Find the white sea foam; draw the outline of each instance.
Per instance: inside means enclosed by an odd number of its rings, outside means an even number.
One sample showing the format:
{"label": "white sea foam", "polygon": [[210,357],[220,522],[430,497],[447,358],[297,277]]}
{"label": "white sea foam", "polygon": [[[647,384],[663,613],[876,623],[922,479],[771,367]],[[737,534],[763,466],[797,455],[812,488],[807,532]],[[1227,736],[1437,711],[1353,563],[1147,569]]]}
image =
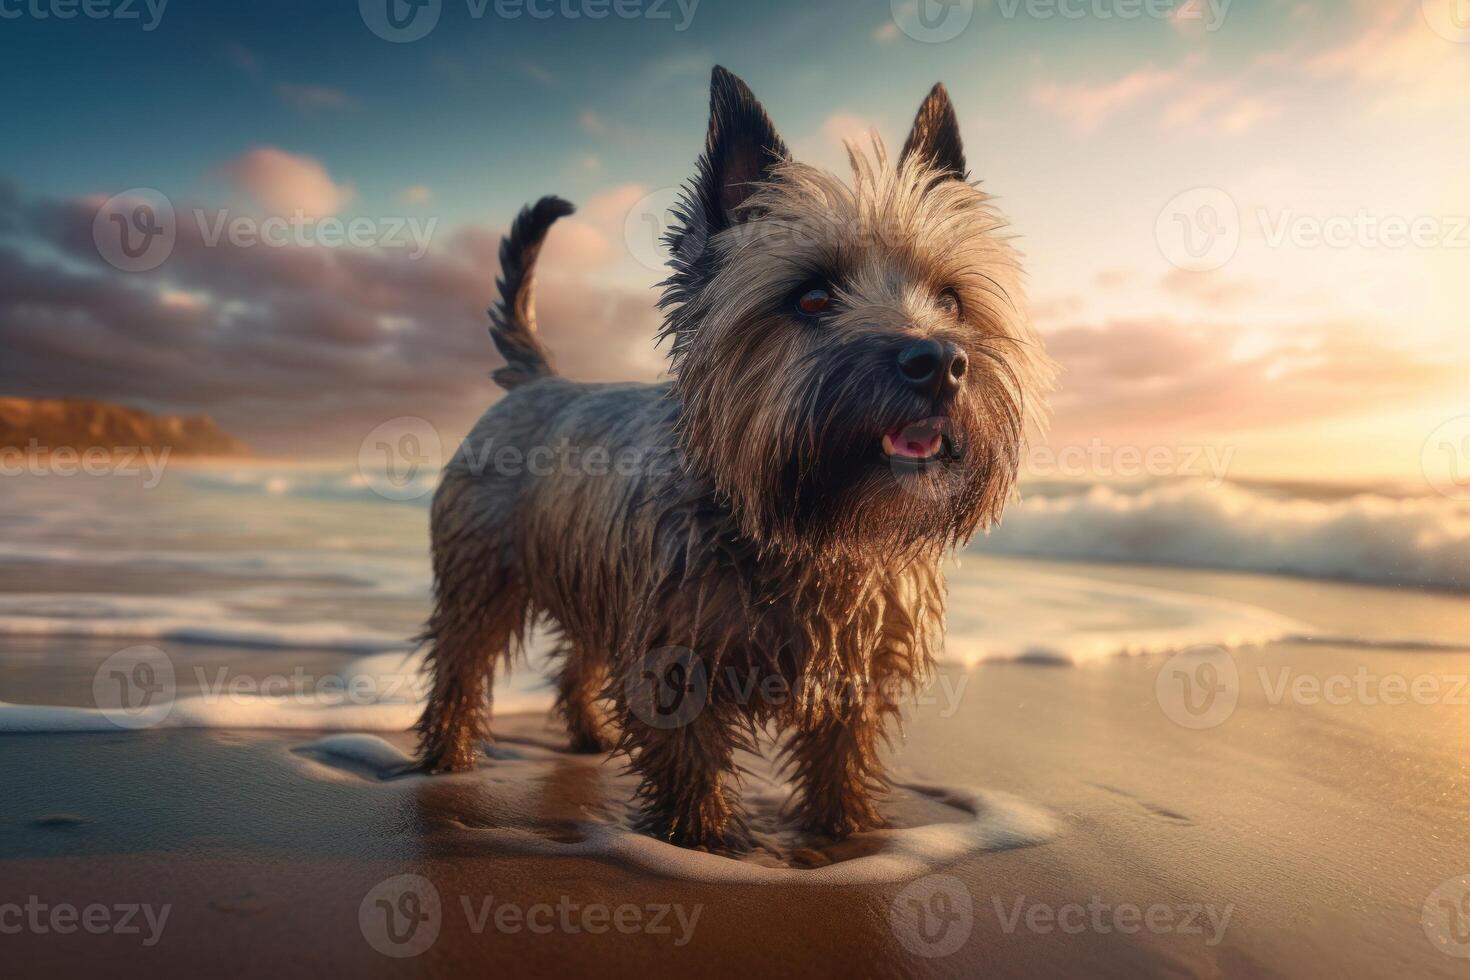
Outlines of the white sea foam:
{"label": "white sea foam", "polygon": [[161,641],[260,648],[312,649],[364,653],[402,649],[406,642],[404,634],[333,621],[287,621],[274,614],[280,610],[267,607],[251,611],[221,599],[193,596],[131,596],[96,594],[0,593],[0,635]]}
{"label": "white sea foam", "polygon": [[[281,464],[250,464],[222,467],[208,465],[192,467],[187,471],[187,478],[193,486],[207,490],[288,497],[331,502],[356,502],[381,503],[389,499],[374,489],[374,482],[357,469],[285,463]],[[427,506],[438,483],[440,472],[431,467],[418,474],[406,488],[395,487],[394,502],[406,502],[420,506]],[[386,480],[378,474],[370,474],[375,477],[377,486],[386,485]]]}
{"label": "white sea foam", "polygon": [[[1049,811],[1008,794],[960,786],[899,782],[895,789],[930,798],[954,810],[961,819],[912,827],[870,831],[860,837],[874,852],[817,868],[773,867],[674,846],[616,823],[587,821],[577,824],[575,841],[553,840],[531,830],[507,827],[484,828],[473,831],[521,853],[551,856],[582,856],[637,867],[659,876],[715,884],[757,884],[798,883],[840,885],[875,884],[909,880],[976,853],[1045,843],[1059,833],[1059,823]],[[414,760],[376,735],[328,735],[297,750],[386,780],[404,775]],[[775,814],[783,811],[793,787],[751,774],[752,785],[743,795],[748,806]],[[534,750],[532,759],[511,761],[512,766],[534,767],[541,753]],[[538,770],[522,767],[521,774],[533,780]],[[436,778],[415,773],[406,777],[418,780]]]}
{"label": "white sea foam", "polygon": [[1008,510],[1002,526],[980,545],[986,552],[1052,558],[1071,558],[1279,573],[1386,584],[1470,590],[1470,505],[1435,496],[1395,497],[1369,493],[1315,498],[1229,483],[1213,487],[1201,482],[1177,482],[1130,489],[1097,484],[1065,493],[1031,494]]}
{"label": "white sea foam", "polygon": [[1232,648],[1315,634],[1312,626],[1244,603],[1028,569],[990,567],[977,570],[961,570],[950,574],[945,660],[969,665],[992,660],[1021,660],[1076,664],[1122,655],[1162,655],[1205,644]]}
{"label": "white sea foam", "polygon": [[410,560],[364,554],[352,548],[355,542],[333,549],[330,542],[319,543],[319,550],[304,552],[281,549],[269,552],[251,551],[190,550],[160,546],[145,548],[91,547],[11,540],[0,542],[0,562],[125,571],[133,575],[142,570],[152,574],[175,573],[202,576],[253,578],[266,582],[287,579],[319,579],[339,582],[346,586],[409,597],[429,596],[429,572],[421,554]]}
{"label": "white sea foam", "polygon": [[[208,689],[160,702],[145,714],[133,716],[93,707],[0,704],[0,733],[43,733],[138,731],[165,728],[244,729],[343,732],[402,732],[414,726],[421,712],[426,691],[422,654],[398,652],[355,658],[344,668],[327,694],[310,691],[281,695]],[[524,670],[502,680],[495,688],[496,711],[502,714],[545,713],[554,699],[536,670]]]}
{"label": "white sea foam", "polygon": [[714,884],[800,884],[851,885],[878,884],[909,880],[976,853],[1039,844],[1056,837],[1059,825],[1049,812],[1009,794],[961,787],[899,786],[944,796],[968,816],[968,820],[870,832],[865,838],[878,843],[878,852],[825,866],[809,869],[767,867],[676,846],[612,824],[585,824],[581,829],[586,838],[573,844],[553,841],[532,833],[498,830],[484,833],[516,835],[520,846],[533,853],[610,859],[620,864],[636,866],[662,876]]}

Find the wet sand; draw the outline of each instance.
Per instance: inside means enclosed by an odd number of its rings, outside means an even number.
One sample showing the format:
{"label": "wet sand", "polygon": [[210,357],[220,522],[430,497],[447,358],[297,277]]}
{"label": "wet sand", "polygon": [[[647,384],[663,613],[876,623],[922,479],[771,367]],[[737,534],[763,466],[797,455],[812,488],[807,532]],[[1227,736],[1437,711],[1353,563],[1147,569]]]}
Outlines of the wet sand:
{"label": "wet sand", "polygon": [[[1425,915],[1426,900],[1445,882],[1470,873],[1470,706],[1454,703],[1453,679],[1470,671],[1470,653],[1324,644],[1277,644],[1235,652],[1233,708],[1206,728],[1160,691],[1160,672],[1182,667],[1169,658],[1118,658],[1078,667],[996,662],[948,674],[959,700],[916,708],[892,759],[900,779],[1002,792],[1052,814],[1056,833],[1036,844],[980,849],[913,875],[862,884],[736,883],[576,850],[592,829],[626,822],[628,781],[615,762],[561,753],[558,732],[537,716],[499,719],[502,757],[463,777],[381,778],[390,767],[309,752],[317,733],[164,729],[141,733],[1,736],[0,902],[171,906],[161,936],[41,932],[0,933],[7,975],[304,975],[691,976],[1463,976],[1468,962],[1436,949],[1435,936],[1452,943],[1470,923]],[[1449,638],[1468,636],[1465,599],[1268,579],[1094,566],[1073,572],[1244,599],[1313,622]],[[1439,697],[1431,703],[1329,703],[1278,693],[1286,677],[1439,677]],[[4,658],[5,700],[83,704],[91,667],[50,670],[39,644]],[[801,842],[763,808],[765,848],[745,863],[819,869],[881,851],[881,841]],[[403,959],[382,954],[388,911],[429,914],[383,883],[406,873],[427,879],[440,899],[433,941]],[[943,802],[902,791],[884,811],[900,826],[962,822],[967,816]],[[256,654],[259,669],[301,661],[301,654]],[[508,919],[498,928],[493,912],[508,906],[535,921]]]}

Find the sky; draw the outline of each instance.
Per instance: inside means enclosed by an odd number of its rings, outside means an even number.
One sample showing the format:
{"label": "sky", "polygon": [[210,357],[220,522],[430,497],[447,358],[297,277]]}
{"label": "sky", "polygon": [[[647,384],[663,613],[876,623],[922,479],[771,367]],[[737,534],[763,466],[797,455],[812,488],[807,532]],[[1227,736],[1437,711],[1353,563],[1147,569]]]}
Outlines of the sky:
{"label": "sky", "polygon": [[[1070,446],[1102,477],[1118,449],[1161,452],[1178,463],[1208,448],[1247,478],[1422,481],[1426,447],[1470,412],[1470,186],[1463,163],[1470,158],[1470,2],[1461,0],[894,0],[441,0],[391,1],[0,0],[0,78],[9,94],[0,170],[0,395],[104,398],[166,413],[206,413],[264,454],[350,459],[373,428],[403,415],[426,418],[452,442],[497,395],[483,311],[493,297],[497,239],[521,204],[552,192],[577,202],[580,214],[557,228],[541,264],[541,327],[562,371],[580,379],[657,379],[666,355],[654,347],[658,231],[704,140],[710,67],[721,63],[748,81],[798,158],[845,173],[843,141],[877,135],[896,148],[929,86],[943,80],[957,108],[973,177],[998,198],[1027,264],[1032,315],[1063,370],[1038,475]],[[151,214],[167,229],[141,257],[120,253],[119,231]]]}

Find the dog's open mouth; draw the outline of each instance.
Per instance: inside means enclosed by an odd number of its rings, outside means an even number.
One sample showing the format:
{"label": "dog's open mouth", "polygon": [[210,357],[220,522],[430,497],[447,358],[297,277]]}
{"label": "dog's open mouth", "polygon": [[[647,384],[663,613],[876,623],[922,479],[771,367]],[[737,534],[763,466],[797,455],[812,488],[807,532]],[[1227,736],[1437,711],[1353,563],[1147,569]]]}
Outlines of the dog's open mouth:
{"label": "dog's open mouth", "polygon": [[926,462],[937,459],[945,454],[948,437],[944,418],[931,418],[903,423],[892,428],[883,434],[881,442],[883,453],[886,459],[912,462]]}

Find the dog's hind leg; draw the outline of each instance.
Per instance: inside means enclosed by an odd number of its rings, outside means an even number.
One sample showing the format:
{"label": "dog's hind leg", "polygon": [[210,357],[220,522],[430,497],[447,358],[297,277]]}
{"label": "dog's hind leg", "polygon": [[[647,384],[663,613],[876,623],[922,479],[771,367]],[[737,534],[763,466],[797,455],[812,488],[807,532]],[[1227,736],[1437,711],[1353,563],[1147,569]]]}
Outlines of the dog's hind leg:
{"label": "dog's hind leg", "polygon": [[481,491],[470,480],[448,476],[436,495],[432,514],[435,579],[435,606],[422,638],[429,644],[426,661],[432,680],[428,701],[417,726],[421,766],[431,772],[464,771],[474,767],[482,745],[489,740],[493,682],[497,659],[508,664],[512,651],[524,637],[528,613],[526,594],[510,562],[498,527],[493,526],[493,501],[474,499]]}
{"label": "dog's hind leg", "polygon": [[562,650],[563,662],[557,678],[557,709],[567,726],[571,747],[574,752],[591,754],[609,751],[614,742],[605,734],[605,724],[596,703],[603,691],[607,677],[606,666],[589,658],[583,649],[569,641]]}

